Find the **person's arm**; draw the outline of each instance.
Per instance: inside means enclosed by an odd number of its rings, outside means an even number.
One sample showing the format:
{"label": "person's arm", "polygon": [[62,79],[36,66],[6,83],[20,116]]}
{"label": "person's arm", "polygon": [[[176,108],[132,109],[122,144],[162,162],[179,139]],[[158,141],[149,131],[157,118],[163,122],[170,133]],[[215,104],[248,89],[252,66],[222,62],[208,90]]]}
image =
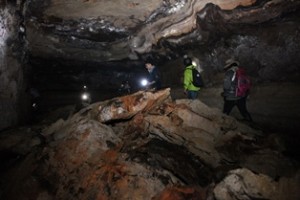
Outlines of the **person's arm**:
{"label": "person's arm", "polygon": [[225,90],[229,90],[231,86],[232,79],[234,74],[234,71],[232,70],[230,70],[226,72],[225,75],[223,85],[223,89]]}
{"label": "person's arm", "polygon": [[152,81],[148,83],[148,85],[152,85],[158,82],[159,82],[160,78],[160,75],[157,69],[155,68],[157,67],[155,67],[152,72],[152,78],[153,80]]}

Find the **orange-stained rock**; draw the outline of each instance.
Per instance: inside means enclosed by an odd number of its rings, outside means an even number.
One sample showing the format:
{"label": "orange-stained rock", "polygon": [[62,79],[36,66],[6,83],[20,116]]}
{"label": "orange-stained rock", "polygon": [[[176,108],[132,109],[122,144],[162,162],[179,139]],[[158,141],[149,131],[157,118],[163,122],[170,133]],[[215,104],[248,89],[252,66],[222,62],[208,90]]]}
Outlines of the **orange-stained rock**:
{"label": "orange-stained rock", "polygon": [[190,187],[178,186],[174,186],[172,187],[168,187],[163,190],[161,194],[160,194],[151,200],[188,200],[186,199],[193,200],[206,200],[207,198],[206,190],[198,187]]}
{"label": "orange-stained rock", "polygon": [[[175,102],[170,101],[168,88],[155,93],[149,92],[141,92],[123,97],[123,101],[119,104],[119,98],[93,104],[81,110],[66,120],[61,120],[44,129],[40,137],[44,137],[44,143],[26,148],[21,148],[23,144],[31,144],[32,133],[29,138],[24,137],[18,138],[19,133],[15,134],[10,133],[11,138],[4,141],[11,143],[0,142],[0,150],[26,149],[26,153],[19,158],[15,153],[10,161],[14,161],[1,177],[1,185],[4,189],[1,198],[9,200],[14,199],[22,200],[31,199],[70,199],[79,200],[83,199],[116,200],[130,199],[137,200],[158,200],[211,199],[214,190],[216,198],[221,199],[223,194],[230,200],[230,195],[237,196],[245,189],[245,194],[263,199],[277,195],[281,197],[286,193],[295,192],[299,185],[299,173],[294,177],[292,172],[297,172],[297,163],[284,155],[278,140],[266,139],[257,131],[246,125],[238,122],[232,117],[225,116],[217,110],[208,107],[198,100],[179,100]],[[128,112],[119,114],[114,111],[108,121],[99,122],[98,120],[106,109],[112,111],[120,107]],[[231,172],[236,174],[226,175],[228,171],[237,167],[245,169]],[[252,171],[263,174],[263,182],[259,180]],[[274,179],[279,177],[282,184],[278,184]],[[256,179],[260,183],[259,187],[253,183]],[[243,185],[242,189],[234,187],[238,184]],[[276,192],[270,188],[279,188]],[[268,187],[267,192],[261,189]],[[288,195],[294,200],[294,195]]]}
{"label": "orange-stained rock", "polygon": [[154,107],[159,105],[170,96],[170,88],[166,88],[168,89],[160,90],[155,92],[147,91],[140,91],[134,94],[121,97],[115,98],[102,105],[98,107],[99,112],[98,115],[98,120],[101,122],[106,122],[114,120],[123,119],[127,119],[132,117],[139,112],[147,112],[154,108]]}

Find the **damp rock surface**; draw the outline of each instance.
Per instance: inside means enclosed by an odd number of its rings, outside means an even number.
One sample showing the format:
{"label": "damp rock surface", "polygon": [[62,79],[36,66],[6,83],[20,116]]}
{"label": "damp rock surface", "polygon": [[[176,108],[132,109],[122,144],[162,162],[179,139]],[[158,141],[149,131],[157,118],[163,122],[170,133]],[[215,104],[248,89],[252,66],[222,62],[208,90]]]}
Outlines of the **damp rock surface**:
{"label": "damp rock surface", "polygon": [[[255,129],[228,116],[221,114],[220,110],[211,108],[198,100],[189,100],[185,99],[173,101],[170,97],[170,88],[155,92],[145,91],[92,104],[71,115],[66,119],[61,119],[49,125],[44,124],[35,129],[28,129],[22,134],[23,129],[13,130],[3,136],[6,142],[0,143],[1,159],[1,198],[6,199],[146,199],[179,199],[224,199],[233,200],[239,198],[279,199],[296,200],[299,196],[299,162],[288,155],[284,154],[284,144],[260,130]],[[104,113],[110,112],[113,117],[105,121],[100,116]],[[119,108],[128,111],[125,115],[114,111]],[[36,138],[40,138],[40,143],[36,142]],[[111,109],[98,109],[107,107]]]}

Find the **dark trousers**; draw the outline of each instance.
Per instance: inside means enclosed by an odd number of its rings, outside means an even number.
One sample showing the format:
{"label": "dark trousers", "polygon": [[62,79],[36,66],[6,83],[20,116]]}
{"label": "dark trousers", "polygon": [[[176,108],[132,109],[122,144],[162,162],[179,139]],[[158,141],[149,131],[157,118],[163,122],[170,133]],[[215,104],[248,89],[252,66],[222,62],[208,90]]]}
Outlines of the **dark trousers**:
{"label": "dark trousers", "polygon": [[188,90],[187,93],[188,99],[193,99],[193,100],[198,98],[198,91],[194,91]]}
{"label": "dark trousers", "polygon": [[245,120],[250,121],[252,122],[252,118],[250,114],[247,109],[246,105],[246,101],[247,97],[243,97],[243,98],[236,100],[226,100],[224,97],[224,102],[223,113],[229,115],[230,113],[234,107],[235,106],[237,106],[238,109],[241,114]]}

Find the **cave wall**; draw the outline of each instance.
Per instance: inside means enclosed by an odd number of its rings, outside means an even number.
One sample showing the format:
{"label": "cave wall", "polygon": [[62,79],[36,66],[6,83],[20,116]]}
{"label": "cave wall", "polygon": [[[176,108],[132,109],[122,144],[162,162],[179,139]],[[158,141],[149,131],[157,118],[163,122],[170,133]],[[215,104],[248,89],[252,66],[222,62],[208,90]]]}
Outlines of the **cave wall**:
{"label": "cave wall", "polygon": [[25,91],[26,84],[27,80],[26,75],[26,71],[24,67],[25,60],[24,43],[21,32],[22,29],[19,29],[21,21],[20,13],[15,5],[11,5],[7,3],[8,4],[4,4],[3,9],[0,9],[0,111],[1,115],[0,120],[0,130],[13,126],[25,121],[29,114],[28,106],[29,98]]}
{"label": "cave wall", "polygon": [[[292,82],[299,83],[300,69],[299,67],[300,63],[300,15],[297,13],[280,17],[261,24],[251,25],[239,25],[225,32],[212,33],[212,40],[204,45],[196,42],[192,42],[186,46],[187,52],[189,55],[198,59],[207,79],[207,84],[212,85],[219,84],[219,80],[215,75],[223,72],[223,67],[226,60],[230,58],[236,58],[253,78],[255,82]],[[224,24],[228,26],[230,24]]]}
{"label": "cave wall", "polygon": [[[292,1],[241,1],[222,2],[218,1],[171,1],[162,5],[162,1],[142,2],[135,4],[129,4],[122,1],[107,2],[103,1],[66,1],[58,4],[49,0],[45,1],[27,1],[28,9],[24,12],[21,4],[26,1],[16,1],[13,6],[7,5],[1,11],[2,34],[1,39],[1,111],[5,114],[2,127],[6,127],[19,121],[18,113],[27,113],[19,100],[25,101],[27,96],[25,90],[28,79],[25,52],[21,49],[28,49],[34,69],[39,80],[36,85],[41,88],[60,90],[70,88],[77,91],[84,82],[88,82],[95,89],[103,90],[109,86],[111,90],[115,90],[124,78],[134,77],[133,83],[137,85],[133,71],[138,69],[140,71],[144,70],[142,59],[145,54],[158,55],[158,67],[162,70],[163,85],[173,89],[182,88],[182,76],[184,68],[182,64],[182,55],[187,54],[198,59],[202,69],[206,84],[205,89],[218,90],[222,87],[223,72],[222,68],[227,59],[233,57],[240,61],[252,78],[255,88],[266,83],[275,88],[281,83],[285,83],[293,89],[299,86],[300,45],[299,28],[299,3]],[[284,110],[284,115],[296,121],[298,109],[280,109],[275,113],[277,102],[269,103],[262,101],[260,106],[275,111],[270,114],[263,114],[268,118],[276,117]],[[288,97],[277,95],[281,100],[280,105],[298,105],[298,93],[290,91]],[[211,99],[207,98],[209,103],[219,99],[215,105],[219,106],[221,101],[217,91]],[[23,23],[22,18],[23,13],[27,14],[24,23],[27,30],[23,32],[19,29]],[[124,59],[132,59],[130,63],[124,64]],[[113,64],[103,66],[103,62],[112,63],[118,61]],[[132,63],[141,61],[138,65]],[[123,18],[118,18],[121,13]],[[24,38],[26,34],[27,44]]]}

